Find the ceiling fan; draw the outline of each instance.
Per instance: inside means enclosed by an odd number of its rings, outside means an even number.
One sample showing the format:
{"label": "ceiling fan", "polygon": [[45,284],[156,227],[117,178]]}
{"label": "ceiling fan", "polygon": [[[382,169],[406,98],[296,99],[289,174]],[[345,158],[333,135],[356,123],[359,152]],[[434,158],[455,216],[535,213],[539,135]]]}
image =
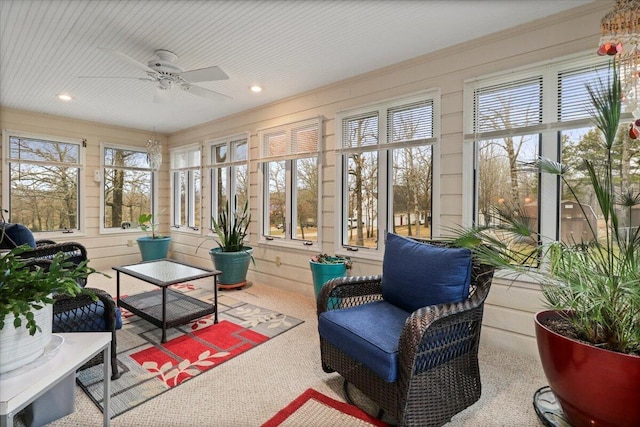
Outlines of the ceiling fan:
{"label": "ceiling fan", "polygon": [[217,66],[185,71],[177,64],[177,55],[170,51],[161,49],[154,51],[156,57],[148,61],[146,65],[127,55],[116,50],[105,48],[98,48],[145,72],[147,77],[121,77],[99,76],[78,76],[78,78],[125,78],[157,83],[156,93],[154,97],[154,102],[163,103],[167,101],[169,91],[174,88],[178,88],[186,92],[213,100],[233,99],[229,96],[191,83],[224,80],[229,78],[225,72]]}

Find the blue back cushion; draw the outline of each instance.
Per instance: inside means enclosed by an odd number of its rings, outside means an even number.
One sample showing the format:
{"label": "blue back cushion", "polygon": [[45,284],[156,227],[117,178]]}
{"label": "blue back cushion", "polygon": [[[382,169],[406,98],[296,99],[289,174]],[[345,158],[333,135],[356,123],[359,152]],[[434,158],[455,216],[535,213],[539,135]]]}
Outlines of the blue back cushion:
{"label": "blue back cushion", "polygon": [[22,224],[14,223],[4,223],[4,229],[7,237],[8,237],[18,246],[25,244],[27,244],[31,247],[35,249],[36,245],[35,239],[30,229]]}
{"label": "blue back cushion", "polygon": [[451,303],[464,300],[468,297],[471,273],[471,251],[465,248],[445,248],[418,242],[392,233],[388,233],[383,261],[382,293],[385,300],[407,311],[412,312],[421,307],[445,303]]}

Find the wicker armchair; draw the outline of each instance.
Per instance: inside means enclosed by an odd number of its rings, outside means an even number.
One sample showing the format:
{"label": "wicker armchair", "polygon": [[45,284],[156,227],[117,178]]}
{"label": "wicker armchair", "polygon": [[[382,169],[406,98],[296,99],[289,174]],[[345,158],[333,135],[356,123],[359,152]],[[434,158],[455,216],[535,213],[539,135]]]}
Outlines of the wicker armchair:
{"label": "wicker armchair", "polygon": [[[398,337],[397,352],[397,376],[395,381],[390,382],[328,340],[320,333],[321,360],[324,372],[337,372],[345,379],[345,390],[348,400],[347,382],[351,383],[397,421],[399,426],[440,426],[450,421],[453,416],[478,400],[481,393],[481,384],[477,357],[484,303],[489,291],[493,275],[493,267],[479,264],[472,260],[469,297],[461,302],[421,307],[410,313]],[[317,313],[319,318],[328,311],[348,308],[383,300],[382,275],[377,276],[336,278],[326,283],[319,294],[317,301]]]}

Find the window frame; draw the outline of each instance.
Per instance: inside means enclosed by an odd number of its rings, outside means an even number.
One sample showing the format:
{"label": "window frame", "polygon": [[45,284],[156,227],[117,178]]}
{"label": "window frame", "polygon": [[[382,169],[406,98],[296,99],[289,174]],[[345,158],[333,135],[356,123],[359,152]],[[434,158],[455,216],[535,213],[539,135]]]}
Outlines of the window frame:
{"label": "window frame", "polygon": [[[247,200],[250,200],[249,169],[249,131],[205,141],[206,157],[206,162],[204,167],[207,171],[208,180],[210,187],[210,191],[208,192],[209,202],[206,210],[208,214],[208,218],[207,225],[202,227],[207,229],[207,235],[215,235],[212,230],[212,219],[220,209],[217,203],[218,199],[218,195],[214,193],[217,187],[214,176],[214,171],[221,168],[226,170],[227,178],[226,198],[230,203],[230,207],[232,212],[236,210],[235,199],[232,195],[236,194],[238,186],[236,178],[236,168],[240,166],[245,166],[247,170]],[[225,146],[227,150],[227,160],[224,162],[217,163],[213,156],[213,148],[219,146]],[[236,148],[239,142],[244,142],[247,148],[246,159],[237,160],[236,154]]]}
{"label": "window frame", "polygon": [[[517,135],[538,134],[540,139],[539,155],[562,162],[562,150],[561,131],[594,127],[591,118],[587,116],[562,121],[559,117],[560,112],[558,79],[561,74],[589,67],[607,67],[608,61],[607,57],[596,57],[591,51],[577,54],[466,80],[464,84],[464,103],[463,114],[464,118],[463,155],[463,226],[468,227],[476,224],[478,216],[478,197],[477,142],[489,138],[496,138],[509,135]],[[542,109],[541,122],[536,125],[483,133],[479,133],[474,127],[475,103],[474,92],[480,88],[498,84],[507,84],[536,75],[542,77]],[[560,239],[561,229],[560,211],[561,207],[560,178],[549,174],[539,174],[538,207],[541,241],[545,243]],[[622,120],[632,119],[631,113],[623,113]]]}
{"label": "window frame", "polygon": [[[104,161],[105,149],[109,148],[146,153],[146,148],[138,146],[119,144],[104,141],[100,143],[100,151],[99,155],[100,163],[99,169],[96,170],[99,176],[94,176],[94,181],[99,178],[100,194],[99,235],[141,233],[137,223],[132,223],[129,229],[112,227],[113,228],[105,228],[105,187],[104,174],[106,166]],[[158,176],[156,171],[153,171],[150,166],[148,169],[151,173],[151,213],[155,215],[158,206],[157,195]]]}
{"label": "window frame", "polygon": [[[441,219],[440,191],[441,121],[441,88],[432,88],[336,112],[335,150],[336,160],[336,197],[341,201],[342,209],[335,211],[335,254],[353,256],[379,261],[383,258],[387,231],[392,229],[393,213],[393,169],[393,153],[396,148],[419,147],[431,147],[431,238],[440,236]],[[378,197],[377,224],[378,248],[373,248],[343,244],[343,233],[347,232],[346,224],[349,218],[347,192],[345,191],[348,161],[345,161],[347,154],[356,152],[376,152],[378,156],[378,171],[377,181]],[[388,114],[394,109],[430,101],[433,111],[432,122],[432,137],[410,142],[402,141],[388,141]],[[367,146],[362,149],[342,147],[343,139],[343,121],[351,119],[371,115],[376,114],[378,118],[378,142]]]}
{"label": "window frame", "polygon": [[[203,184],[202,152],[203,148],[201,143],[192,143],[192,144],[181,146],[176,148],[170,149],[169,155],[170,161],[169,165],[170,185],[170,222],[172,231],[183,233],[201,235],[201,230],[204,226],[202,220]],[[193,223],[182,224],[177,222],[177,216],[176,212],[181,209],[181,200],[180,193],[181,189],[176,182],[176,174],[185,172],[187,185],[185,197],[186,201],[185,214],[188,222],[194,221]],[[199,197],[197,196],[196,181],[194,172],[199,172],[200,176],[200,193]],[[183,154],[187,160],[187,165],[176,165],[177,157]],[[190,161],[197,158],[197,164],[191,165]],[[191,154],[197,151],[197,155],[193,158]],[[199,199],[199,209],[198,207],[196,199]],[[199,225],[195,222],[199,218]],[[178,219],[182,220],[181,214]],[[180,201],[179,205],[175,204]]]}
{"label": "window frame", "polygon": [[77,199],[77,227],[72,230],[66,230],[44,231],[34,232],[35,239],[42,238],[55,240],[59,238],[68,238],[70,234],[77,236],[84,236],[86,232],[85,176],[86,170],[86,140],[77,138],[64,137],[38,133],[3,129],[2,134],[2,155],[3,159],[2,166],[2,189],[1,208],[9,210],[9,214],[5,219],[11,222],[10,211],[10,169],[9,165],[11,161],[9,150],[10,150],[10,137],[26,138],[79,145],[79,153],[77,166],[78,170]]}
{"label": "window frame", "polygon": [[[267,128],[258,129],[259,156],[256,160],[259,179],[259,223],[258,244],[265,245],[299,249],[301,246],[310,251],[316,252],[320,251],[322,239],[322,175],[323,166],[321,154],[324,148],[323,117],[317,116],[312,118],[295,121]],[[283,238],[277,238],[266,234],[266,229],[270,229],[269,222],[268,210],[265,204],[268,199],[266,193],[269,189],[268,182],[269,177],[266,169],[270,163],[278,161],[285,161],[285,211],[292,217],[296,218],[292,210],[297,205],[295,196],[297,192],[296,184],[297,172],[293,165],[296,161],[310,158],[316,158],[317,180],[317,216],[316,220],[317,232],[316,241],[292,237],[292,231],[296,225],[296,221],[286,221],[284,234]],[[292,142],[292,131],[315,127],[317,131],[317,147],[313,150],[296,152]],[[286,145],[285,153],[274,155],[267,153],[264,147],[265,137],[278,133],[284,133]]]}

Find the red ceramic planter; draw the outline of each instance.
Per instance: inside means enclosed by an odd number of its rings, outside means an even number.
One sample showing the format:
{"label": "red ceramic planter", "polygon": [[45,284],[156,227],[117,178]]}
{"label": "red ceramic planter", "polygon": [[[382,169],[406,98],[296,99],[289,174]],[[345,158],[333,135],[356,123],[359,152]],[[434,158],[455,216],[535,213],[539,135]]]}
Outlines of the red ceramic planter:
{"label": "red ceramic planter", "polygon": [[535,325],[538,348],[544,371],[550,386],[562,408],[567,419],[573,427],[636,427],[640,426],[640,357],[600,349],[562,336],[544,327],[541,322],[546,319],[559,318],[557,311],[543,311],[536,314]]}

